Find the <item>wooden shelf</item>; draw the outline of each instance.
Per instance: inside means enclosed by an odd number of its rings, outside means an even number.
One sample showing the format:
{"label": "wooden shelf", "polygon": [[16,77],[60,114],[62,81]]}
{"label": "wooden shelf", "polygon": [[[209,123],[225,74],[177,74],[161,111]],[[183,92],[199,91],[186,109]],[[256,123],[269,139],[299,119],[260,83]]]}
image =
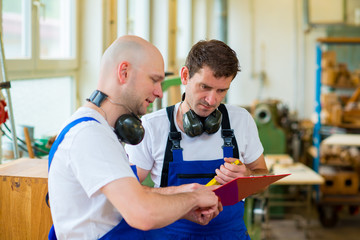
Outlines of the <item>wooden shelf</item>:
{"label": "wooden shelf", "polygon": [[355,43],[360,43],[360,38],[358,37],[329,37],[327,38],[318,38],[316,41],[320,43],[329,43],[327,44],[336,43],[342,43],[346,44],[350,43],[350,44],[352,43],[357,44]]}
{"label": "wooden shelf", "polygon": [[333,85],[322,83],[322,87],[323,86],[336,89],[345,89],[354,90],[358,87],[360,86],[347,86],[337,85]]}
{"label": "wooden shelf", "polygon": [[354,167],[352,163],[342,162],[339,160],[338,162],[332,161],[326,162],[326,160],[324,163],[322,159],[321,162],[322,160],[321,165],[322,166],[328,166],[332,167],[345,168],[351,168],[353,169]]}
{"label": "wooden shelf", "polygon": [[360,125],[359,124],[349,123],[342,123],[338,125],[332,124],[333,125],[327,124],[322,124],[323,127],[338,128],[353,129],[360,129]]}
{"label": "wooden shelf", "polygon": [[323,196],[321,202],[323,204],[334,204],[339,205],[337,204],[343,205],[347,204],[352,205],[360,205],[360,194],[350,195],[331,195],[327,194]]}

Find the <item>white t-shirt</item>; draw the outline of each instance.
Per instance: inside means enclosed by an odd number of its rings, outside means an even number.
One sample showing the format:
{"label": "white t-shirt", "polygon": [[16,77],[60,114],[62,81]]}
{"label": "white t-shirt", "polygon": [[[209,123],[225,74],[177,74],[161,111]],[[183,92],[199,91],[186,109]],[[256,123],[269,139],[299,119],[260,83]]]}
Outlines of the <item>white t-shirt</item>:
{"label": "white t-shirt", "polygon": [[109,231],[121,221],[122,217],[119,213],[101,192],[100,188],[117,179],[127,177],[135,177],[129,165],[128,158],[122,145],[118,140],[113,130],[99,113],[89,108],[83,107],[78,109],[64,126],[76,119],[83,117],[90,117],[94,118],[100,122],[90,121],[80,123],[71,128],[60,145],[53,158],[50,169],[48,182],[51,211],[56,234],[58,239],[98,239]]}
{"label": "white t-shirt", "polygon": [[[136,165],[141,168],[147,170],[151,170],[151,177],[155,184],[155,187],[160,187],[161,173],[163,166],[164,155],[170,129],[170,123],[168,119],[166,110],[165,108],[158,111],[143,116],[142,121],[145,131],[145,135],[143,141],[139,144],[134,146],[126,145],[125,148],[131,163]],[[263,148],[259,138],[256,125],[251,115],[243,108],[225,104],[229,115],[230,125],[234,132],[238,146],[240,158],[242,162],[248,164],[258,159],[263,152]],[[220,129],[216,133],[212,134],[204,133],[196,137],[190,137],[180,130],[176,122],[176,114],[179,108],[180,103],[175,104],[174,116],[175,126],[181,134],[182,139],[179,144],[183,149],[183,155],[184,161],[201,160],[213,160],[223,158],[223,151],[222,147],[224,143]]]}

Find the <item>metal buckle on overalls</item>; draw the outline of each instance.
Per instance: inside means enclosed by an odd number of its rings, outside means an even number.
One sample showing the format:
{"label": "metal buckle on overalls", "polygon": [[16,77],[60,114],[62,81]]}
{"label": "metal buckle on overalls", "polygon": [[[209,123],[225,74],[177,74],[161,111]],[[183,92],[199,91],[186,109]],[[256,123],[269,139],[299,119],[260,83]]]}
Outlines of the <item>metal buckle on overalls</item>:
{"label": "metal buckle on overalls", "polygon": [[234,135],[234,130],[232,129],[223,129],[222,132],[222,137],[224,140],[224,146],[222,147],[233,147],[232,140],[235,136]]}
{"label": "metal buckle on overalls", "polygon": [[174,150],[178,150],[182,149],[180,145],[180,140],[182,139],[181,137],[181,133],[179,132],[170,132],[169,135],[169,139],[172,141],[173,145],[171,149],[171,151]]}

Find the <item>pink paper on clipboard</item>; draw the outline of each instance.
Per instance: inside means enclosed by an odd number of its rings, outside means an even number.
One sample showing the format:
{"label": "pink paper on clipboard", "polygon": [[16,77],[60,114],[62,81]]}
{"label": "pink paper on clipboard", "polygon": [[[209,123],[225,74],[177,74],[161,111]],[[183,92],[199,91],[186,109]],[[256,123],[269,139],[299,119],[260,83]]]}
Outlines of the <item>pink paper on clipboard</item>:
{"label": "pink paper on clipboard", "polygon": [[223,206],[233,205],[245,198],[255,193],[280,179],[291,174],[281,174],[279,175],[266,175],[262,176],[244,177],[240,177],[233,180],[229,182],[214,190],[215,194],[219,197],[221,202]]}

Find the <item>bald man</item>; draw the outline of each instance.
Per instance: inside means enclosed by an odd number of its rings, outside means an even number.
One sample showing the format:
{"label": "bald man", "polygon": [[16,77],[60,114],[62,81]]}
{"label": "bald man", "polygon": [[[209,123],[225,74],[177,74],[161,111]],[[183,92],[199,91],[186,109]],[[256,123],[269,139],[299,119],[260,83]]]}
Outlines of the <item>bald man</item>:
{"label": "bald man", "polygon": [[101,63],[100,75],[97,88],[89,98],[87,103],[76,111],[64,125],[52,147],[49,157],[49,195],[52,217],[54,225],[49,235],[51,239],[106,239],[160,239],[149,230],[165,226],[181,218],[185,218],[200,223],[205,223],[217,215],[221,209],[217,198],[213,192],[214,188],[191,184],[188,188],[189,192],[165,195],[149,191],[141,186],[129,164],[127,155],[120,141],[130,144],[138,144],[144,136],[144,130],[137,115],[145,114],[147,107],[157,98],[162,96],[161,82],[164,78],[164,62],[161,54],[157,48],[145,40],[135,36],[125,36],[116,40],[104,53]]}

